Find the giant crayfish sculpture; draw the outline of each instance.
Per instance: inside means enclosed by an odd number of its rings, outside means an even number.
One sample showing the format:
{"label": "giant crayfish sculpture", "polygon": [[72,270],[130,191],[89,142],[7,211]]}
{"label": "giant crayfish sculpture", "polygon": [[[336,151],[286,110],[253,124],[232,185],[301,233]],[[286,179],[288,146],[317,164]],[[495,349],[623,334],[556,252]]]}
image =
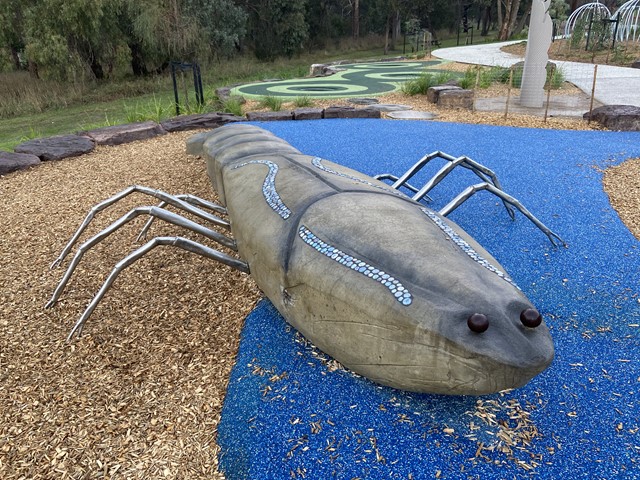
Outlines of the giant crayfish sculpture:
{"label": "giant crayfish sculpture", "polygon": [[[355,372],[378,383],[406,390],[447,394],[484,394],[521,386],[550,365],[554,355],[553,340],[540,314],[496,260],[456,224],[444,217],[473,193],[484,188],[499,196],[512,216],[514,206],[545,232],[551,241],[561,240],[512,197],[502,191],[492,171],[466,157],[453,158],[439,152],[426,156],[402,177],[380,176],[395,182],[391,185],[320,158],[304,155],[285,141],[264,130],[250,125],[236,124],[192,137],[186,146],[189,152],[206,157],[208,174],[222,206],[191,195],[173,195],[136,185],[94,207],[53,265],[62,263],[95,214],[132,192],[139,192],[161,200],[160,205],[136,208],[81,245],[47,307],[55,304],[85,251],[139,215],[151,216],[141,235],[145,234],[154,217],[179,225],[228,248],[229,254],[182,237],[156,237],[119,262],[71,331],[69,338],[79,332],[120,271],[158,245],[173,245],[251,274],[260,288],[287,321],[322,350]],[[457,165],[470,169],[483,181],[467,190],[438,213],[419,201]],[[416,171],[437,156],[449,161],[422,189],[407,183]],[[199,217],[207,227],[165,208],[169,205]],[[414,192],[413,199],[398,190],[400,186]],[[219,230],[232,232],[232,238]]]}

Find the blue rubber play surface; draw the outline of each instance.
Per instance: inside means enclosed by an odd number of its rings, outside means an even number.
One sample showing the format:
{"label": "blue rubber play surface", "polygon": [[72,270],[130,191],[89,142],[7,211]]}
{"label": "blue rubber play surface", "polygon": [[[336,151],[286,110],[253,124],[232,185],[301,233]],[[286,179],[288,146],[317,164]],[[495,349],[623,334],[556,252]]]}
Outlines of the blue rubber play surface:
{"label": "blue rubber play surface", "polygon": [[[602,169],[640,155],[640,133],[558,131],[424,122],[396,122],[385,120],[326,120],[260,123],[306,154],[316,155],[372,175],[387,172],[401,174],[424,154],[440,150],[455,156],[466,155],[496,171],[504,189],[568,242],[569,248],[554,249],[546,237],[519,213],[512,222],[496,198],[482,191],[449,216],[497,258],[545,318],[555,340],[556,356],[552,366],[521,389],[483,397],[453,397],[407,393],[377,385],[341,369],[288,326],[268,301],[262,301],[246,321],[236,366],[232,374],[218,432],[221,469],[228,479],[317,479],[548,478],[640,478],[640,245],[617,216],[602,188]],[[444,205],[463,188],[479,181],[471,172],[459,168],[432,191],[434,209]],[[430,255],[417,249],[415,255]]]}

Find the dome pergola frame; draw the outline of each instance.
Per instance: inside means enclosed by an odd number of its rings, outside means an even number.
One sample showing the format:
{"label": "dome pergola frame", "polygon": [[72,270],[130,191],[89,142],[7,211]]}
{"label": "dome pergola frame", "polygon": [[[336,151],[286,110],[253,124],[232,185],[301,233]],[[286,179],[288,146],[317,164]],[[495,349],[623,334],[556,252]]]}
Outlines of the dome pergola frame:
{"label": "dome pergola frame", "polygon": [[590,23],[594,18],[603,19],[611,19],[611,11],[604,5],[597,0],[594,2],[588,3],[575,10],[566,21],[564,34],[565,38],[571,37],[577,23],[586,18]]}
{"label": "dome pergola frame", "polygon": [[616,12],[614,16],[618,22],[616,36],[616,40],[624,42],[640,42],[640,0],[629,0],[620,7]]}

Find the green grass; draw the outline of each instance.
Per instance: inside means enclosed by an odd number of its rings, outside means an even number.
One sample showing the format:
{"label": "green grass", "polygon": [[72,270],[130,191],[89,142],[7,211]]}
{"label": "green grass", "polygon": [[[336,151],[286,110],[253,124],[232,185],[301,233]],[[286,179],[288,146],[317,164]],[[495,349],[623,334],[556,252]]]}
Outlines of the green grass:
{"label": "green grass", "polygon": [[[78,83],[62,83],[32,79],[27,72],[0,73],[0,149],[11,150],[25,139],[64,134],[105,126],[147,120],[159,121],[175,115],[175,111],[171,78],[168,74],[141,79],[130,77],[113,81]],[[281,79],[298,78],[306,76],[311,63],[328,62],[336,60],[370,60],[383,58],[383,39],[367,37],[357,41],[346,39],[338,43],[335,49],[304,53],[291,59],[278,59],[273,62],[260,62],[249,56],[240,57],[206,66],[202,65],[205,91],[205,105],[200,109],[195,108],[195,101],[190,97],[190,110],[180,113],[192,113],[196,111],[214,111],[222,108],[236,114],[240,113],[239,106],[232,103],[221,106],[215,94],[215,89],[222,86],[274,78]],[[388,56],[397,56],[403,52],[400,42]],[[300,98],[294,102],[297,107],[308,106],[308,99]],[[193,88],[188,76],[184,79],[192,96]],[[455,39],[442,42],[444,46],[451,42],[456,43]],[[184,90],[179,88],[182,102]]]}

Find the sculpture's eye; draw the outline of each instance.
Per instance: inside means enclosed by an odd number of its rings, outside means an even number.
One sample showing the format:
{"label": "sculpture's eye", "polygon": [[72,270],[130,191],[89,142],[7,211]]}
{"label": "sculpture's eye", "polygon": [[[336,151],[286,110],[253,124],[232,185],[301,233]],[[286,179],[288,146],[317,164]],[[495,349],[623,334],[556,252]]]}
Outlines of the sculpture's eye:
{"label": "sculpture's eye", "polygon": [[526,327],[531,328],[535,328],[539,326],[542,322],[542,316],[537,310],[532,308],[529,308],[522,311],[520,315],[520,319],[522,323]]}
{"label": "sculpture's eye", "polygon": [[476,333],[482,333],[486,331],[489,327],[489,323],[488,318],[484,315],[479,313],[475,313],[469,316],[467,320],[467,324],[470,330]]}

